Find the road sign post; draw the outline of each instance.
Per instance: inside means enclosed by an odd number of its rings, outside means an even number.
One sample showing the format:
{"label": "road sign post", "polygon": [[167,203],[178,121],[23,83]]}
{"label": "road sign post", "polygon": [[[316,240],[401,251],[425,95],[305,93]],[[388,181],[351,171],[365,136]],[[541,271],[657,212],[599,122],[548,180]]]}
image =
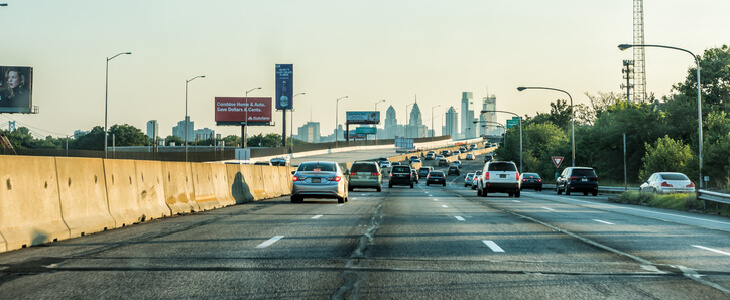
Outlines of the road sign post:
{"label": "road sign post", "polygon": [[559,167],[564,160],[564,157],[560,157],[554,156],[551,158],[553,162],[556,167],[555,180],[556,178],[556,181],[559,176]]}

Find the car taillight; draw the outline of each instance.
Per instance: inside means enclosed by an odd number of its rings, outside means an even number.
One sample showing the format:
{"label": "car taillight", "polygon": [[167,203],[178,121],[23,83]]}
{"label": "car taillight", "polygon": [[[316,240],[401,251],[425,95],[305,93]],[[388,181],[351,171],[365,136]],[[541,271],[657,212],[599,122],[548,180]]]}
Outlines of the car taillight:
{"label": "car taillight", "polygon": [[690,182],[690,184],[685,187],[691,188],[694,188],[695,186],[696,185],[692,182]]}
{"label": "car taillight", "polygon": [[487,173],[484,173],[485,180],[489,180],[489,172],[485,172]]}
{"label": "car taillight", "polygon": [[392,171],[390,174],[389,172],[389,177],[392,177],[393,175]]}
{"label": "car taillight", "polygon": [[539,179],[538,178],[538,182],[541,182],[543,180]]}
{"label": "car taillight", "polygon": [[523,183],[524,182],[528,181],[526,179],[522,179]]}
{"label": "car taillight", "polygon": [[305,181],[307,178],[308,177],[298,176],[293,176],[292,179],[294,181]]}
{"label": "car taillight", "polygon": [[380,173],[378,172],[372,172],[371,175],[374,176],[380,176]]}
{"label": "car taillight", "polygon": [[660,186],[665,187],[672,187],[674,186],[670,184],[665,181],[661,183]]}
{"label": "car taillight", "polygon": [[571,181],[579,179],[579,178],[575,176],[570,176],[572,177],[569,177],[570,182]]}
{"label": "car taillight", "polygon": [[350,175],[357,175],[357,173],[355,172],[351,172]]}
{"label": "car taillight", "polygon": [[516,180],[519,181],[520,180],[519,177],[520,177],[519,173],[516,173]]}
{"label": "car taillight", "polygon": [[334,181],[338,182],[341,181],[341,177],[339,176],[336,176],[332,177],[326,179],[329,181]]}

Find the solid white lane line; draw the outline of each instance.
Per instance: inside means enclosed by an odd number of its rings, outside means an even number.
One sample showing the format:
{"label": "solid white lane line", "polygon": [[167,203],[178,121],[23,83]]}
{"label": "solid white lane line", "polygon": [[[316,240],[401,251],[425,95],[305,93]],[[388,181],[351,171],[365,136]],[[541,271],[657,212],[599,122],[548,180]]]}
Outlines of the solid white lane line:
{"label": "solid white lane line", "polygon": [[283,236],[276,236],[257,246],[256,248],[265,248],[273,244],[283,238],[285,237]]}
{"label": "solid white lane line", "polygon": [[444,208],[448,208],[448,206],[446,205],[440,205]]}
{"label": "solid white lane line", "polygon": [[547,207],[540,207],[547,210],[551,210],[553,211],[556,209],[554,209]]}
{"label": "solid white lane line", "polygon": [[495,243],[493,241],[489,241],[485,240],[482,242],[494,252],[505,252],[504,250]]}
{"label": "solid white lane line", "polygon": [[616,225],[613,223],[597,219],[593,219],[594,221],[610,225]]}
{"label": "solid white lane line", "polygon": [[459,216],[455,216],[456,219],[460,221],[465,221],[465,219],[463,217]]}
{"label": "solid white lane line", "polygon": [[709,251],[714,252],[716,253],[725,255],[730,256],[730,253],[719,250],[714,249],[697,245],[692,245],[692,247],[693,247]]}
{"label": "solid white lane line", "polygon": [[322,217],[323,215],[320,214],[320,215],[313,216],[311,219],[318,219]]}

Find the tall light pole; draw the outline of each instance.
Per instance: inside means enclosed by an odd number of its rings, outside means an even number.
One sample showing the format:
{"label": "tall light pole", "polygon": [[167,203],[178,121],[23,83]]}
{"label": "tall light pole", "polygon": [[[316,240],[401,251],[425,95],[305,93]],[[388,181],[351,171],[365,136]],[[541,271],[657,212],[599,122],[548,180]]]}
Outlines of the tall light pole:
{"label": "tall light pole", "polygon": [[245,101],[246,105],[245,110],[245,123],[243,126],[242,138],[242,142],[243,148],[247,148],[247,137],[248,117],[249,105],[247,96],[249,92],[256,90],[260,90],[261,88],[262,87],[258,87],[246,91],[245,94]]}
{"label": "tall light pole", "polygon": [[[293,103],[295,102],[292,102],[292,109],[290,113],[291,122],[290,123],[290,153],[293,153]],[[302,92],[300,93],[298,93],[292,96],[292,101],[296,96],[301,95],[306,95],[306,93]]]}
{"label": "tall light pole", "polygon": [[435,136],[434,118],[434,109],[441,106],[442,105],[436,105],[438,106],[433,106],[432,109],[432,118],[431,116],[432,129],[434,132],[433,136]]}
{"label": "tall light pole", "polygon": [[703,139],[702,116],[701,91],[700,68],[699,59],[695,54],[688,50],[681,48],[671,46],[659,45],[633,44],[621,44],[617,47],[622,51],[632,47],[653,47],[670,49],[682,51],[687,53],[693,56],[695,60],[696,64],[697,74],[697,90],[698,112],[698,122],[699,144],[699,174],[700,180],[699,184],[701,189],[703,186],[703,178],[702,174],[703,168]]}
{"label": "tall light pole", "polygon": [[122,52],[110,57],[112,58],[108,57],[106,59],[106,77],[105,100],[105,115],[104,138],[104,146],[105,158],[108,158],[108,152],[107,148],[108,144],[108,131],[107,127],[108,115],[108,69],[109,61],[117,57],[117,56],[125,54],[126,55],[130,55],[133,53],[129,52]]}
{"label": "tall light pole", "polygon": [[205,75],[200,75],[198,76],[191,78],[193,79],[186,80],[186,87],[185,108],[185,138],[184,136],[185,142],[185,162],[189,161],[188,160],[188,118],[189,120],[188,111],[188,83],[198,78],[205,78]]}
{"label": "tall light pole", "polygon": [[[375,111],[379,111],[377,109],[378,104],[381,103],[385,102],[387,100],[383,99],[375,103]],[[376,125],[375,123],[374,128],[376,128],[375,133],[375,139],[377,142],[377,123]]]}
{"label": "tall light pole", "polygon": [[572,166],[575,167],[575,148],[574,121],[574,117],[573,100],[571,95],[566,91],[560,89],[545,87],[518,87],[517,89],[518,91],[522,91],[526,89],[540,89],[557,91],[565,93],[569,96],[570,100],[571,114],[571,131],[572,151]]}
{"label": "tall light pole", "polygon": [[335,136],[336,146],[338,146],[339,138],[339,123],[338,119],[339,113],[339,101],[343,99],[347,99],[348,97],[349,96],[344,96],[337,99],[336,100],[336,121]]}
{"label": "tall light pole", "polygon": [[[482,109],[481,114],[488,113],[505,113],[513,115],[517,117],[518,117],[519,126],[520,140],[520,173],[522,173],[523,169],[522,164],[523,160],[522,149],[523,145],[522,138],[522,130],[521,117],[518,115],[512,112],[507,111],[487,110],[483,110]],[[505,136],[506,134],[506,129],[505,131]]]}

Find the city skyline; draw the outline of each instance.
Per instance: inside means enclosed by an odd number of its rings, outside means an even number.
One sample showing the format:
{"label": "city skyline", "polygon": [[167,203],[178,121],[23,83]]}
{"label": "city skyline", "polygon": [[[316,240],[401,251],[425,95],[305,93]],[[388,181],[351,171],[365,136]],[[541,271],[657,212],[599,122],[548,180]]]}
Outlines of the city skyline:
{"label": "city skyline", "polygon": [[[294,99],[294,128],[311,120],[320,123],[322,132],[334,131],[335,100],[341,96],[339,118],[344,124],[344,112],[373,110],[375,102],[386,99],[378,108],[382,116],[389,105],[395,107],[399,119],[406,117],[402,111],[417,93],[426,126],[440,134],[442,123],[431,128],[431,107],[442,104],[435,115],[443,115],[451,105],[458,109],[461,92],[472,92],[474,101],[494,95],[499,99],[498,108],[522,115],[549,111],[549,103],[565,96],[546,92],[517,93],[516,86],[551,86],[569,91],[577,104],[588,104],[584,92],[620,92],[622,60],[632,58],[631,50],[619,51],[616,45],[632,41],[632,2],[539,1],[503,2],[464,1],[447,6],[431,1],[379,1],[364,3],[343,3],[328,1],[282,1],[274,3],[247,1],[217,1],[201,6],[192,1],[116,2],[82,1],[9,1],[0,10],[6,28],[23,28],[5,31],[7,43],[0,50],[0,65],[34,67],[33,104],[40,107],[39,115],[1,115],[0,125],[14,120],[40,135],[64,136],[104,125],[104,60],[121,52],[133,52],[109,62],[109,126],[126,123],[144,130],[148,120],[158,120],[162,137],[172,134],[171,126],[185,117],[185,80],[202,74],[207,77],[189,83],[189,117],[223,135],[240,135],[240,127],[214,126],[212,100],[217,96],[244,96],[244,91],[261,86],[250,97],[274,97],[274,64],[287,62],[295,65],[294,93],[307,92]],[[723,30],[730,27],[730,20],[723,15],[730,7],[727,1],[644,1],[645,42],[683,47],[701,56],[706,49],[728,44]],[[646,48],[647,91],[659,97],[670,94],[671,85],[683,81],[694,62],[686,53]],[[249,134],[281,133],[281,113],[273,112],[275,127],[250,127]],[[497,120],[503,123],[509,116],[497,114]]]}

